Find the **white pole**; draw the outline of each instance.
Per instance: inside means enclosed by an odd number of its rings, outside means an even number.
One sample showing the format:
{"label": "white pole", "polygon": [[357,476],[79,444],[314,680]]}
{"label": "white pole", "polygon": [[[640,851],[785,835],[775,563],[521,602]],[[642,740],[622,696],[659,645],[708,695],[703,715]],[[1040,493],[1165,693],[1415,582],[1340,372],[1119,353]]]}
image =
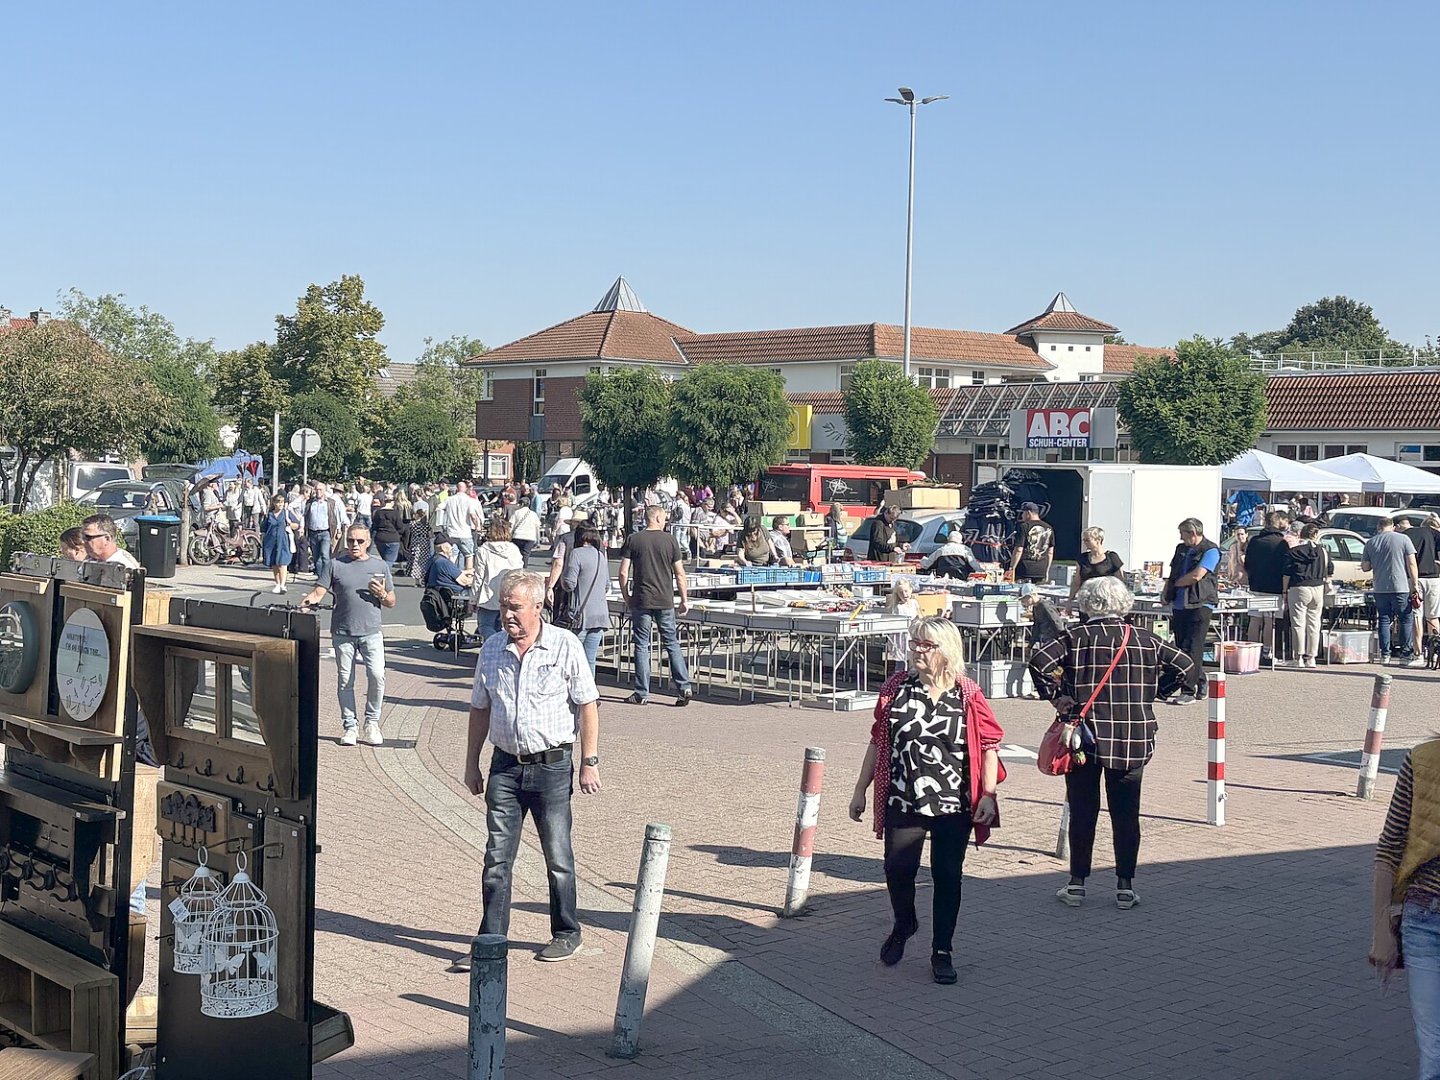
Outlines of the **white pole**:
{"label": "white pole", "polygon": [[1384,730],[1388,714],[1388,708],[1392,677],[1387,674],[1378,674],[1374,678],[1370,716],[1362,752],[1356,797],[1369,800],[1372,796],[1380,761]]}
{"label": "white pole", "polygon": [[908,380],[911,376],[911,326],[913,251],[913,232],[915,185],[915,147],[917,102],[909,101],[910,127],[907,220],[903,344],[903,373]]}
{"label": "white pole", "polygon": [[1208,676],[1208,706],[1209,712],[1207,790],[1207,823],[1213,826],[1225,826],[1225,767],[1226,681],[1222,655],[1219,669]]}
{"label": "white pole", "polygon": [[280,411],[275,411],[273,419],[272,473],[271,482],[272,495],[279,491],[280,473],[279,457],[280,447]]}
{"label": "white pole", "polygon": [[1067,799],[1062,808],[1055,855],[1057,859],[1065,858],[1068,852],[1068,830],[1070,822],[1070,808]]}
{"label": "white pole", "polygon": [[468,1063],[467,1080],[504,1080],[505,1067],[507,995],[507,938],[500,934],[478,934],[471,943],[471,983],[468,1046]]}
{"label": "white pole", "polygon": [[672,829],[668,824],[647,824],[617,1004],[610,1057],[635,1058],[639,1051],[639,1038],[664,891]]}
{"label": "white pole", "polygon": [[782,911],[782,917],[792,917],[801,914],[808,897],[808,890],[824,773],[825,752],[823,748],[810,747],[805,750],[801,789],[797,806],[796,819],[785,902]]}

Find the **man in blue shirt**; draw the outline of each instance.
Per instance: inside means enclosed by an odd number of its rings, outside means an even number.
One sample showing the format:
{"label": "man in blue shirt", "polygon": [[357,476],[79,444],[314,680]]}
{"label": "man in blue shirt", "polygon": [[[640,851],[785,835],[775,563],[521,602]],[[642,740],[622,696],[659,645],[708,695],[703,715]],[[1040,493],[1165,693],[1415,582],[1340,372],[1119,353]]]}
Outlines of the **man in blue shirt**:
{"label": "man in blue shirt", "polygon": [[[472,572],[465,569],[456,558],[458,554],[454,542],[448,535],[441,533],[433,537],[434,552],[427,568],[425,587],[439,590],[447,594],[450,600],[452,612],[464,611],[468,604],[473,577]],[[460,628],[462,635],[464,631],[462,618]]]}
{"label": "man in blue shirt", "polygon": [[1175,644],[1190,657],[1193,666],[1177,697],[1170,700],[1172,704],[1187,705],[1206,698],[1206,678],[1203,666],[1204,647],[1212,615],[1218,603],[1218,590],[1215,576],[1221,553],[1218,547],[1203,536],[1203,522],[1195,518],[1188,518],[1178,525],[1180,541],[1171,560],[1169,576],[1161,597],[1172,604],[1171,623]]}

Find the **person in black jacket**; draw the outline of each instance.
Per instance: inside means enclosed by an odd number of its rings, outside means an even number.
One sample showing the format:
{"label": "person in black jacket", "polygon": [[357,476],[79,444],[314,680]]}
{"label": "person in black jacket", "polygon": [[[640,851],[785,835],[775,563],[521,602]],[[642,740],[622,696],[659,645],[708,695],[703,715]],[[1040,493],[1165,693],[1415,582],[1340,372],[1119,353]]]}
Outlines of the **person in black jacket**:
{"label": "person in black jacket", "polygon": [[1195,518],[1186,518],[1178,527],[1180,541],[1171,560],[1168,578],[1162,593],[1162,601],[1171,606],[1171,624],[1175,645],[1190,657],[1191,666],[1178,695],[1169,700],[1172,704],[1189,705],[1208,696],[1203,664],[1204,648],[1212,615],[1219,602],[1216,574],[1220,559],[1220,548],[1203,536],[1203,523]]}
{"label": "person in black jacket", "polygon": [[[1283,511],[1272,511],[1266,515],[1264,528],[1249,541],[1245,555],[1245,570],[1251,593],[1279,597],[1283,592],[1283,582],[1290,546],[1287,536],[1290,515]],[[1273,641],[1275,616],[1265,615],[1250,619],[1250,639],[1264,642]]]}
{"label": "person in black jacket", "polygon": [[1333,571],[1329,555],[1319,543],[1319,525],[1307,524],[1301,530],[1301,543],[1287,550],[1287,562],[1282,584],[1290,625],[1293,665],[1298,668],[1314,667],[1320,643],[1320,630],[1324,601],[1325,583]]}
{"label": "person in black jacket", "polygon": [[877,562],[893,562],[895,553],[908,551],[909,545],[897,541],[895,523],[900,515],[898,507],[887,505],[877,512],[872,521],[866,560]]}

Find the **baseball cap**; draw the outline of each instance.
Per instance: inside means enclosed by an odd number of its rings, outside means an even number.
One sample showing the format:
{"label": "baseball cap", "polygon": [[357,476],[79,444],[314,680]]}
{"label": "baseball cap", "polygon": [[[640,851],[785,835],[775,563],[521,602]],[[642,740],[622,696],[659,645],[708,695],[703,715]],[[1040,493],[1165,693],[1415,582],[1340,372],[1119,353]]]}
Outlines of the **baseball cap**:
{"label": "baseball cap", "polygon": [[441,533],[437,533],[432,538],[433,544],[438,547],[441,543],[448,544],[452,543],[451,539],[447,534]]}
{"label": "baseball cap", "polygon": [[1038,504],[1032,501],[1026,501],[1021,504],[1020,508],[1021,512],[1033,512],[1038,513],[1040,512],[1040,508]]}

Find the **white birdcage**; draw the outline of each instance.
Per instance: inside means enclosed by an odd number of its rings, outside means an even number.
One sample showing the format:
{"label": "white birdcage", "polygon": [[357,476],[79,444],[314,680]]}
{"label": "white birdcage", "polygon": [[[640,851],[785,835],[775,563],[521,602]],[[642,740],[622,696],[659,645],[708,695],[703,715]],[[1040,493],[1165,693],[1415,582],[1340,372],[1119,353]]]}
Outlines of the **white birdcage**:
{"label": "white birdcage", "polygon": [[202,934],[202,947],[206,960],[201,980],[201,1011],[203,1015],[218,1018],[239,1018],[259,1016],[278,1007],[277,958],[278,931],[275,916],[266,903],[265,894],[253,884],[245,870],[245,856],[241,852],[237,857],[237,872],[217,899],[217,908]]}
{"label": "white birdcage", "polygon": [[181,886],[177,898],[170,906],[174,927],[174,940],[172,954],[173,970],[178,974],[200,974],[205,970],[206,958],[203,948],[203,934],[206,926],[214,914],[221,891],[216,878],[208,869],[208,851],[201,845],[198,854],[198,866],[192,877]]}

